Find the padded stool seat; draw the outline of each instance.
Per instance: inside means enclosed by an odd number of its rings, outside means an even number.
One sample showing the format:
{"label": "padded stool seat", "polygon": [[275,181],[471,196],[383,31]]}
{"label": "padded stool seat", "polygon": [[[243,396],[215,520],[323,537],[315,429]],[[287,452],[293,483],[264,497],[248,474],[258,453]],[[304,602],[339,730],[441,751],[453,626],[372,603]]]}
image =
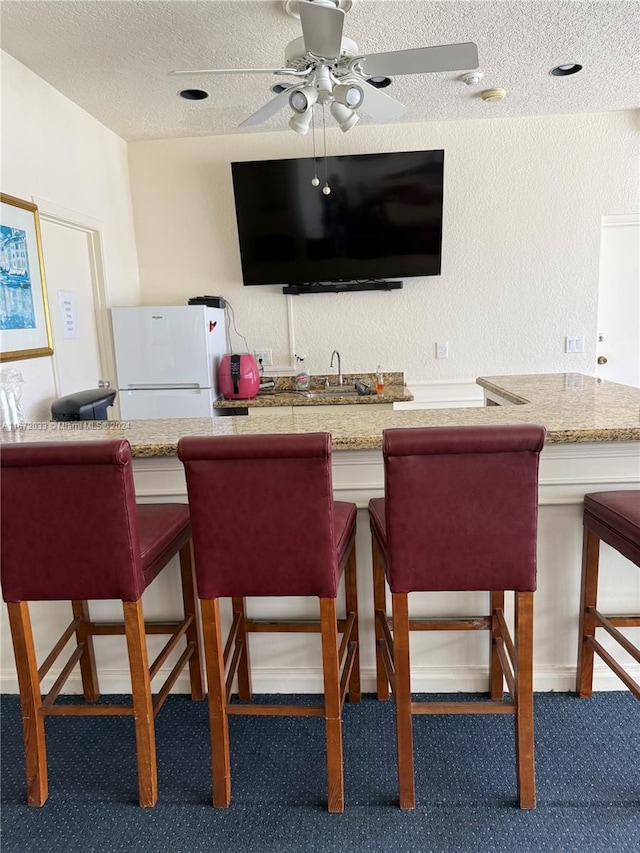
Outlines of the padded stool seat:
{"label": "padded stool seat", "polygon": [[[204,698],[191,548],[191,528],[187,504],[136,504],[130,445],[123,440],[4,445],[1,454],[2,529],[1,578],[3,599],[7,602],[21,701],[29,805],[41,806],[48,797],[46,750],[44,721],[47,716],[127,714],[134,717],[138,766],[139,805],[152,807],[158,799],[154,718],[185,665],[189,666],[192,699]],[[100,698],[93,640],[96,635],[126,635],[132,694],[131,704],[89,704]],[[180,560],[184,617],[175,622],[145,623],[141,600],[142,593],[177,554]],[[38,667],[28,602],[70,600],[73,619],[42,664]],[[122,601],[124,622],[98,623],[90,619],[89,600],[118,599]],[[85,704],[59,704],[55,701],[77,664],[80,668]],[[72,638],[76,645],[45,698],[39,686]],[[151,691],[151,681],[181,641],[185,647],[154,698]],[[170,634],[169,640],[150,666],[145,633]]]}
{"label": "padded stool seat", "polygon": [[627,490],[586,494],[584,498],[584,524],[604,541],[640,567],[640,490]]}
{"label": "padded stool seat", "polygon": [[582,699],[592,695],[594,657],[596,653],[616,674],[636,697],[640,699],[640,686],[614,657],[596,639],[595,630],[602,627],[607,633],[640,664],[640,648],[634,644],[618,629],[626,627],[640,627],[640,602],[636,602],[636,613],[606,615],[597,610],[600,541],[604,542],[640,568],[640,490],[625,490],[586,494],[584,498],[583,517],[584,530],[580,617],[580,629],[576,692]]}

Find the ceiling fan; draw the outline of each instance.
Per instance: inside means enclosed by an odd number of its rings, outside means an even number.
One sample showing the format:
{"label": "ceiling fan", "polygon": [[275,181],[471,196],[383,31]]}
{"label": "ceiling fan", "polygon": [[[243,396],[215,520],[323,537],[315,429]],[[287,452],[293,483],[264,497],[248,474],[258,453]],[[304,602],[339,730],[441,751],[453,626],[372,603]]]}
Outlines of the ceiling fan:
{"label": "ceiling fan", "polygon": [[351,7],[351,0],[299,0],[294,4],[289,0],[285,0],[285,9],[300,20],[303,35],[286,45],[284,68],[224,69],[203,69],[171,72],[171,76],[246,73],[269,73],[296,78],[285,83],[281,92],[238,126],[249,127],[261,124],[288,104],[293,113],[288,125],[299,134],[306,134],[311,124],[314,105],[328,106],[333,117],[345,133],[359,120],[358,109],[380,122],[394,122],[406,112],[407,107],[366,82],[398,75],[476,69],[478,65],[477,46],[471,42],[449,45],[442,45],[364,55],[360,54],[356,42],[343,35],[345,10]]}

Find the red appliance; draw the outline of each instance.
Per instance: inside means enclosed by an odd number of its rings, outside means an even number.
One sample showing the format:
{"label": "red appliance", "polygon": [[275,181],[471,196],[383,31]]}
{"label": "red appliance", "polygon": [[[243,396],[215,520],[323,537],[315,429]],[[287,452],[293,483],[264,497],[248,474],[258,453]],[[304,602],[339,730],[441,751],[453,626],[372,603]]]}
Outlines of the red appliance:
{"label": "red appliance", "polygon": [[255,357],[247,352],[239,354],[225,354],[221,359],[218,371],[219,387],[225,399],[250,399],[257,395],[260,384],[260,373]]}

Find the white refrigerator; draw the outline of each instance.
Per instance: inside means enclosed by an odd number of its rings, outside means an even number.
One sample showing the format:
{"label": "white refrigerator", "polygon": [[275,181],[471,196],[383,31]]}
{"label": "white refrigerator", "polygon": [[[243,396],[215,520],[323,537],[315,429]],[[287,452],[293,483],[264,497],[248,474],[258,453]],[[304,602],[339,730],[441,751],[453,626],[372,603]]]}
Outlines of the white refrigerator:
{"label": "white refrigerator", "polygon": [[217,414],[212,405],[218,395],[218,365],[226,350],[225,318],[224,309],[198,305],[171,306],[115,307],[111,309],[120,411],[123,419],[138,419],[212,417]]}

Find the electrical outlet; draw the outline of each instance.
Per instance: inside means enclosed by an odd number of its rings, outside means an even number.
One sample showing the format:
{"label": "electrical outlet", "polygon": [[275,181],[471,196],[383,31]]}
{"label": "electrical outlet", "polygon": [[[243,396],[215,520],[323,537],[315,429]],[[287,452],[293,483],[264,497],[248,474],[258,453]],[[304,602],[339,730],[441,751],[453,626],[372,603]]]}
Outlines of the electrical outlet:
{"label": "electrical outlet", "polygon": [[272,349],[263,349],[261,350],[255,350],[255,357],[258,362],[259,366],[265,367],[272,366]]}
{"label": "electrical outlet", "polygon": [[448,358],[448,342],[436,342],[436,359],[444,359]]}
{"label": "electrical outlet", "polygon": [[565,353],[584,353],[584,336],[571,336],[567,335],[565,339]]}

